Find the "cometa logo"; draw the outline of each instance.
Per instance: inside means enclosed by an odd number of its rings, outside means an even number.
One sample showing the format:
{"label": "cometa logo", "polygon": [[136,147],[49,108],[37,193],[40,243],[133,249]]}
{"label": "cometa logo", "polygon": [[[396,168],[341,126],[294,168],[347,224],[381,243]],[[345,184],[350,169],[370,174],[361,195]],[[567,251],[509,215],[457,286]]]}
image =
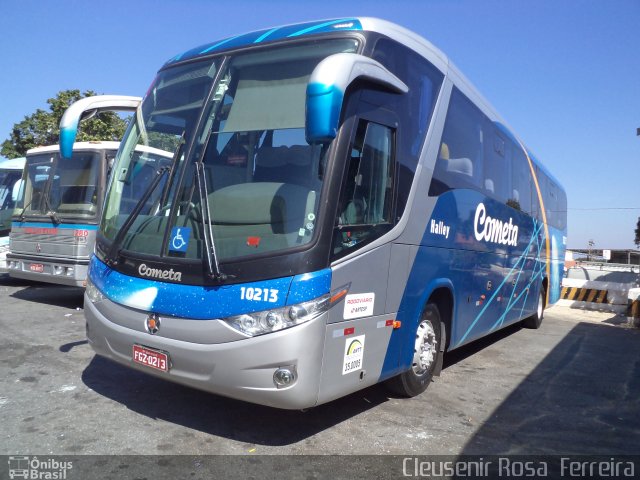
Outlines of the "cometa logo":
{"label": "cometa logo", "polygon": [[140,275],[153,278],[164,280],[181,281],[181,272],[176,272],[172,269],[166,270],[150,268],[145,264],[140,264],[138,271]]}
{"label": "cometa logo", "polygon": [[474,231],[476,240],[512,246],[517,246],[518,234],[518,226],[512,224],[512,218],[509,218],[508,223],[498,219],[491,217],[487,215],[485,204],[481,203],[477,207],[474,220]]}

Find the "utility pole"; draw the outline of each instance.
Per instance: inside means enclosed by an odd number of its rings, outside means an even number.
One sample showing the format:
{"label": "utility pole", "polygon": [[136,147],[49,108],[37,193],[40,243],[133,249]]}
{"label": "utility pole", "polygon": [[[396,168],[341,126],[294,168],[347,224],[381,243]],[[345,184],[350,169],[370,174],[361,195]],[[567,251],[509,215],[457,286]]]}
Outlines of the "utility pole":
{"label": "utility pole", "polygon": [[591,250],[595,243],[593,239],[590,239],[588,242],[589,249],[588,250],[588,257],[587,261],[591,261]]}

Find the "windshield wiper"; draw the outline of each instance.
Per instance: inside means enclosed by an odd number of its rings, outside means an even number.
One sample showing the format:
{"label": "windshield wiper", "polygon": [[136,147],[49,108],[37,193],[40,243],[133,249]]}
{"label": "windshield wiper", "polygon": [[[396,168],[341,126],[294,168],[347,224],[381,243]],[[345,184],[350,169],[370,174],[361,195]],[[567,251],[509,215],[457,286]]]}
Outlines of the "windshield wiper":
{"label": "windshield wiper", "polygon": [[168,173],[172,168],[165,166],[160,168],[156,172],[155,177],[145,190],[143,194],[135,205],[134,209],[130,212],[121,228],[120,228],[109,249],[105,258],[105,263],[110,266],[117,265],[117,257],[119,253],[121,244],[125,236],[142,210],[147,201],[155,190],[166,173]]}
{"label": "windshield wiper", "polygon": [[[21,223],[25,220],[26,215],[25,213],[27,209],[33,202],[33,197],[22,209],[18,218]],[[46,205],[44,206],[50,210],[46,215],[50,216],[54,221],[57,224],[61,223],[59,219],[56,215],[55,212],[51,211],[51,208]],[[40,215],[42,215],[42,212],[39,212]]]}
{"label": "windshield wiper", "polygon": [[22,222],[24,221],[25,217],[25,213],[27,208],[31,205],[33,201],[33,196],[30,201],[23,207],[19,216],[19,221]]}
{"label": "windshield wiper", "polygon": [[216,252],[211,223],[211,218],[209,206],[208,191],[206,183],[206,178],[204,168],[204,163],[200,162],[195,162],[195,170],[198,187],[199,196],[202,213],[203,231],[205,246],[208,274],[210,277],[220,281],[225,281],[229,276],[221,272]]}
{"label": "windshield wiper", "polygon": [[[165,173],[170,173],[174,170],[176,163],[183,151],[185,141],[185,131],[183,131],[180,138],[170,166],[164,166],[159,168],[156,172],[156,176],[144,192],[142,196],[135,205],[134,208],[127,217],[123,225],[116,235],[105,257],[105,263],[110,266],[116,265],[121,243],[133,223],[140,213],[143,207],[151,195],[156,189]],[[162,203],[166,197],[166,188],[162,198]],[[171,175],[167,182],[167,189],[171,180]]]}
{"label": "windshield wiper", "polygon": [[61,223],[55,212],[51,206],[50,202],[49,197],[48,195],[44,195],[45,208],[49,209],[47,210],[49,211],[45,214],[47,215],[52,219],[55,224],[59,224]]}

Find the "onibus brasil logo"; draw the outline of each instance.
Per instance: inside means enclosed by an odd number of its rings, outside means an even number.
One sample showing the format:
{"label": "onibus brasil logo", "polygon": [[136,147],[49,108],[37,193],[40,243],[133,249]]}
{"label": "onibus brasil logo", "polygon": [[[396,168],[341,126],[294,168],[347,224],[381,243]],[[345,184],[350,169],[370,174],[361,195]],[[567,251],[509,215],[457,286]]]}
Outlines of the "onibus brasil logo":
{"label": "onibus brasil logo", "polygon": [[8,462],[9,468],[9,475],[10,479],[23,478],[23,479],[54,480],[63,480],[67,479],[67,472],[73,468],[72,462],[68,461],[62,461],[50,458],[44,459],[38,459],[38,457],[20,456],[9,456]]}

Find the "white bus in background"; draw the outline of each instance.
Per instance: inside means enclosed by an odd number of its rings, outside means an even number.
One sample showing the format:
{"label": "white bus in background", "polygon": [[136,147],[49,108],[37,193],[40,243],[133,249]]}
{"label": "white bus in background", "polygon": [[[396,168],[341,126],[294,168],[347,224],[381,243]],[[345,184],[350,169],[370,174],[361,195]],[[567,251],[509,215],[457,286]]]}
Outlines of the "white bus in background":
{"label": "white bus in background", "polygon": [[20,196],[21,179],[25,163],[25,157],[9,159],[0,160],[0,272],[6,271],[6,256],[9,249],[9,234],[11,227],[11,216]]}
{"label": "white bus in background", "polygon": [[[90,256],[93,252],[97,227],[100,216],[108,174],[120,143],[109,141],[75,142],[72,157],[66,158],[60,157],[58,145],[38,147],[28,151],[22,179],[24,194],[13,212],[12,226],[6,264],[11,277],[75,286],[84,286]],[[152,182],[154,171],[164,163],[171,160],[172,155],[159,149],[140,147],[133,153],[140,163],[140,168],[131,174],[141,183]],[[126,197],[134,194],[130,186],[123,192]]]}

